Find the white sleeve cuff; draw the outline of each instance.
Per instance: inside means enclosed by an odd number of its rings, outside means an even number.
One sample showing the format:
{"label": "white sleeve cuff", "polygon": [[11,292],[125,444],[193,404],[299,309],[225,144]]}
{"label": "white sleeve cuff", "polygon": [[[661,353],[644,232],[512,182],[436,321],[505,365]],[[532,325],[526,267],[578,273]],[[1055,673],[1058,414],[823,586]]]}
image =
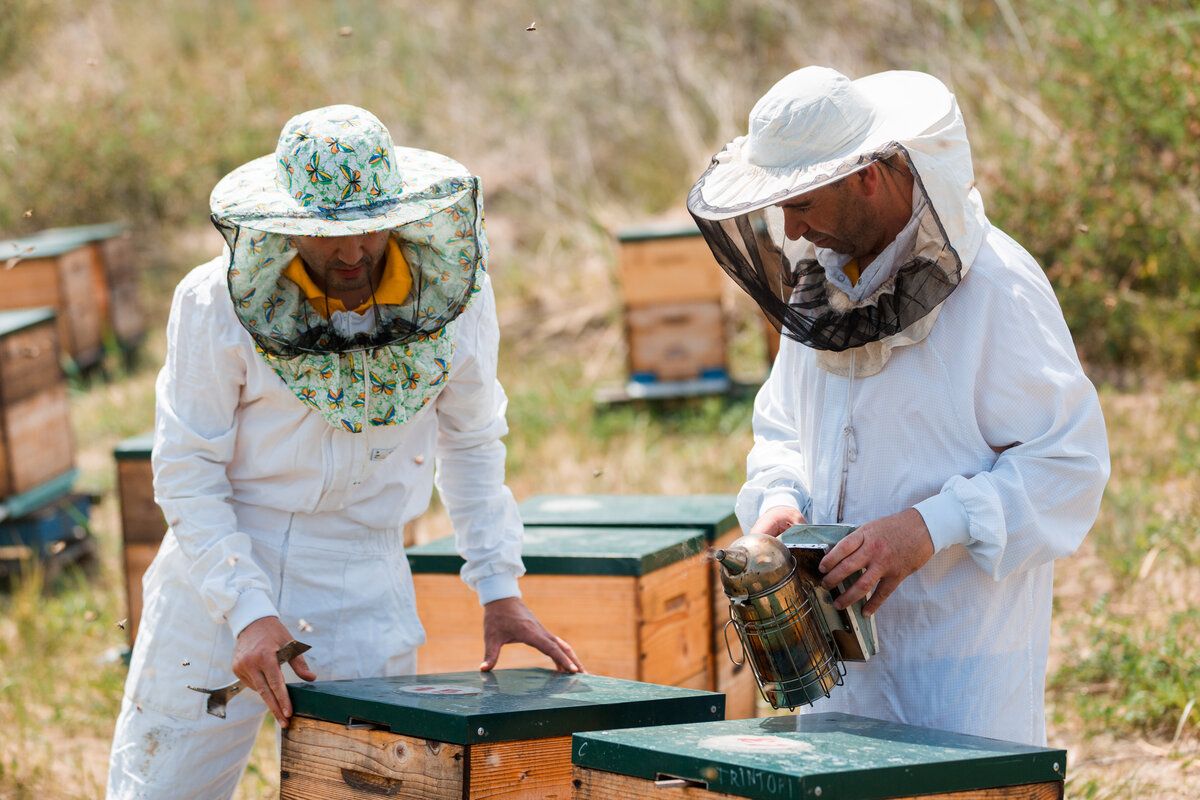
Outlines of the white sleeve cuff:
{"label": "white sleeve cuff", "polygon": [[764,493],[759,509],[760,518],[770,508],[785,507],[800,510],[801,505],[795,491],[786,487],[768,488]]}
{"label": "white sleeve cuff", "polygon": [[479,580],[475,587],[481,606],[497,600],[521,596],[517,579],[514,575],[507,573],[496,573]]}
{"label": "white sleeve cuff", "polygon": [[228,616],[228,622],[235,639],[249,624],[259,619],[273,616],[277,617],[279,613],[267,592],[257,588],[250,588],[240,594],[233,609]]}
{"label": "white sleeve cuff", "polygon": [[929,531],[935,553],[955,544],[967,544],[971,541],[968,516],[964,506],[951,492],[942,492],[913,506],[921,515]]}

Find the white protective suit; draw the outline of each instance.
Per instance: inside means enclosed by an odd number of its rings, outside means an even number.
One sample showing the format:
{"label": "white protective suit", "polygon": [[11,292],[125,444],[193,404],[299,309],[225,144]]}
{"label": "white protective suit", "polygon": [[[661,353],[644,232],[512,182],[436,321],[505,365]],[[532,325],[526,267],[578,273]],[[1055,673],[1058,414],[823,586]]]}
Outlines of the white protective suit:
{"label": "white protective suit", "polygon": [[[811,523],[862,524],[915,507],[928,525],[935,553],[927,563],[901,583],[876,614],[881,651],[868,662],[849,663],[845,683],[813,708],[1033,744],[1045,743],[1044,695],[1055,559],[1074,552],[1094,521],[1109,471],[1106,433],[1097,394],[1083,372],[1056,297],[1041,268],[1016,242],[989,223],[976,184],[964,121],[953,94],[932,75],[889,71],[851,81],[830,68],[806,67],[780,80],[751,110],[748,135],[729,142],[693,187],[688,204],[718,261],[783,330],[782,348],[756,400],[747,480],[736,503],[740,522],[748,531],[767,509],[797,507]],[[841,267],[847,258],[785,236],[781,202],[845,178],[871,164],[896,170],[900,158],[913,178],[913,218],[852,286]]]}
{"label": "white protective suit", "polygon": [[234,681],[231,665],[235,636],[253,620],[276,614],[295,636],[313,646],[304,658],[321,680],[414,673],[414,649],[424,641],[402,538],[402,525],[427,509],[437,467],[439,494],[450,513],[465,565],[462,577],[479,592],[481,603],[519,595],[521,525],[515,501],[504,483],[505,394],[496,379],[498,332],[493,293],[485,273],[480,272],[481,290],[457,322],[454,357],[446,383],[436,399],[405,424],[350,433],[338,430],[303,405],[255,350],[253,340],[235,316],[226,281],[228,254],[189,273],[176,291],[168,328],[168,359],[158,378],[154,465],[156,498],[171,527],[144,581],[145,606],[113,745],[109,798],[220,798],[232,795],[266,711],[260,697],[248,690],[231,701],[225,721],[205,714],[206,698],[187,686],[218,687]]}

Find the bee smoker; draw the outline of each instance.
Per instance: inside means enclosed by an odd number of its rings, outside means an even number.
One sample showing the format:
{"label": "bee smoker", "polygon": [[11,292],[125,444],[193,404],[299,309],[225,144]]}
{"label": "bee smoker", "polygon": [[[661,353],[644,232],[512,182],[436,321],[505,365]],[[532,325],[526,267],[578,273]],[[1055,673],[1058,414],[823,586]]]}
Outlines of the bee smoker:
{"label": "bee smoker", "polygon": [[835,597],[854,583],[858,575],[851,576],[832,592],[823,588],[817,565],[834,544],[854,529],[846,526],[805,526],[794,526],[779,538],[758,534],[745,535],[711,555],[720,563],[723,588],[730,602],[730,619],[725,630],[728,651],[728,625],[734,626],[764,699],[774,708],[795,706],[829,696],[834,686],[841,685],[845,671],[844,660],[866,661],[877,651],[873,619],[861,616],[862,601],[841,612],[833,607]]}

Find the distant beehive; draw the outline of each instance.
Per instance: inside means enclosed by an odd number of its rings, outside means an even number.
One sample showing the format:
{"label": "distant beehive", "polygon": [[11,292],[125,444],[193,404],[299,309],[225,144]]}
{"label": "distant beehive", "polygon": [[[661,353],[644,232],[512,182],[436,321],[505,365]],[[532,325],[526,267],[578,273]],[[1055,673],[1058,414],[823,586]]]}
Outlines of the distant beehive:
{"label": "distant beehive", "polygon": [[154,499],[153,478],[150,460],[153,436],[147,434],[122,441],[115,449],[122,530],[123,554],[129,624],[126,628],[131,646],[136,637],[143,605],[142,590],[142,578],[155,556],[167,529],[163,514]]}
{"label": "distant beehive", "polygon": [[726,324],[721,302],[727,280],[695,225],[674,225],[621,230],[618,234],[620,295],[624,306],[630,378],[640,382],[689,380],[701,378],[724,378],[728,376]]}
{"label": "distant beehive", "polygon": [[0,499],[29,492],[72,470],[74,459],[69,407],[65,378],[59,364],[59,344],[54,312],[46,307],[16,311],[0,312]]}

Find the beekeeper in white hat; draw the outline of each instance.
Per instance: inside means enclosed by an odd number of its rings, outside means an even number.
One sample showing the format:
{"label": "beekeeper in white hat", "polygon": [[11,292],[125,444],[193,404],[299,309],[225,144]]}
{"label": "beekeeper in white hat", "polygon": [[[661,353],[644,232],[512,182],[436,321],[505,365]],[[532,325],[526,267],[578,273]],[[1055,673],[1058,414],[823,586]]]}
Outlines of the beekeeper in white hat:
{"label": "beekeeper in white hat", "polygon": [[985,216],[961,113],[954,97],[938,79],[918,72],[888,71],[852,81],[831,68],[809,67],[790,74],[773,87],[750,112],[749,133],[727,144],[690,191],[688,205],[720,264],[755,300],[784,336],[778,358],[754,405],[754,443],[736,510],[745,529],[776,535],[798,521],[860,526],[821,562],[829,587],[858,570],[866,570],[840,603],[867,597],[882,641],[878,658],[848,666],[845,685],[815,707],[1033,744],[1045,742],[1044,699],[1054,560],[1074,551],[1094,522],[1109,469],[1106,435],[1096,391],[1083,372],[1054,293],[1038,263]]}
{"label": "beekeeper in white hat", "polygon": [[[284,679],[343,679],[412,673],[424,632],[417,615],[401,528],[427,508],[435,479],[454,526],[466,580],[485,608],[484,670],[495,665],[501,645],[519,640],[546,652],[564,672],[582,669],[569,645],[543,628],[518,598],[522,528],[514,499],[504,483],[505,395],[496,378],[498,331],[493,293],[488,279],[479,180],[442,154],[395,146],[383,124],[363,108],[335,106],[300,114],[284,126],[275,152],[236,169],[215,187],[211,215],[229,244],[225,254],[191,272],[177,288],[169,319],[166,363],[159,376],[153,458],[155,495],[171,528],[144,580],[145,604],[113,743],[108,792],[109,798],[218,798],[232,796],[267,710],[285,726],[291,713]],[[205,713],[207,697],[187,687],[220,687],[237,677],[250,689],[229,702],[224,720]],[[294,637],[312,646],[280,671],[275,652]]]}

